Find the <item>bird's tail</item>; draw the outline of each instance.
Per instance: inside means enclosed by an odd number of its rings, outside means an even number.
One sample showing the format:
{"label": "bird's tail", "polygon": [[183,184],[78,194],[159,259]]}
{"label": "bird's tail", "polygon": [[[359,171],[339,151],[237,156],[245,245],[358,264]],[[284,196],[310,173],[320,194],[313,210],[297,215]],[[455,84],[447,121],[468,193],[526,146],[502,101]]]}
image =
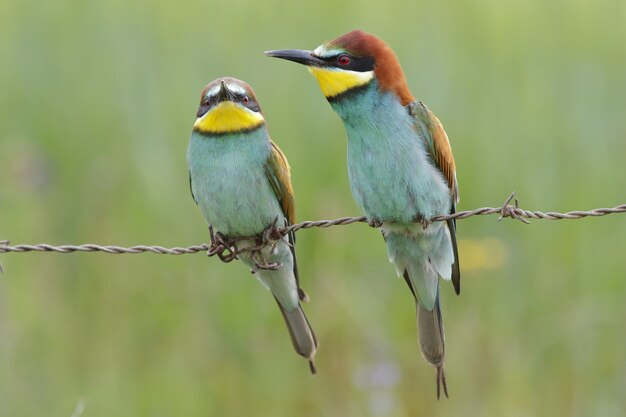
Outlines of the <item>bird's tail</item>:
{"label": "bird's tail", "polygon": [[290,335],[294,348],[298,354],[308,359],[311,373],[316,375],[316,370],[314,362],[314,358],[318,345],[316,337],[300,304],[294,309],[289,311],[282,306],[278,300],[276,300],[284,319]]}
{"label": "bird's tail", "polygon": [[439,296],[438,293],[433,310],[426,310],[416,298],[418,337],[420,350],[423,357],[436,368],[437,397],[439,399],[442,387],[445,396],[448,397],[446,381],[444,372],[445,346],[443,322],[439,302]]}
{"label": "bird's tail", "polygon": [[394,264],[399,275],[403,276],[414,296],[416,303],[419,346],[423,357],[437,369],[437,395],[439,399],[442,387],[444,395],[448,396],[445,376],[443,370],[445,356],[444,331],[439,299],[439,278],[450,279],[452,275],[452,266],[455,262],[454,252],[450,240],[450,236],[442,226],[438,226],[439,228],[421,236],[404,235],[396,233],[390,233],[386,235],[389,258]]}
{"label": "bird's tail", "polygon": [[436,371],[437,399],[441,398],[440,397],[442,387],[444,395],[449,398],[444,370],[445,350],[445,341],[443,321],[440,306],[438,285],[434,305],[430,311],[422,305],[419,301],[415,290],[407,271],[402,275],[414,296],[416,305],[416,318],[418,333],[418,342],[422,356],[431,364],[435,367]]}

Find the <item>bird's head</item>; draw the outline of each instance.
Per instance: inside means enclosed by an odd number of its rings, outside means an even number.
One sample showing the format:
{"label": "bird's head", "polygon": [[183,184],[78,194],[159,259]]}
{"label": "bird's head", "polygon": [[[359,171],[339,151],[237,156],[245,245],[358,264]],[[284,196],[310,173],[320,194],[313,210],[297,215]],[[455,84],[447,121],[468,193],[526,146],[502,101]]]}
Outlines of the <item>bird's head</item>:
{"label": "bird's head", "polygon": [[215,79],[202,90],[200,105],[197,112],[194,130],[205,134],[217,135],[250,131],[258,128],[265,124],[264,118],[262,114],[254,92],[248,84],[240,80],[228,77]]}
{"label": "bird's head", "polygon": [[312,51],[304,50],[277,50],[264,52],[269,56],[288,60],[305,65],[317,79],[325,97],[331,101],[339,100],[368,85],[376,78],[380,90],[394,92],[404,106],[414,100],[407,86],[405,77],[396,55],[387,44],[375,36],[360,30],[354,30],[331,41],[324,43]]}

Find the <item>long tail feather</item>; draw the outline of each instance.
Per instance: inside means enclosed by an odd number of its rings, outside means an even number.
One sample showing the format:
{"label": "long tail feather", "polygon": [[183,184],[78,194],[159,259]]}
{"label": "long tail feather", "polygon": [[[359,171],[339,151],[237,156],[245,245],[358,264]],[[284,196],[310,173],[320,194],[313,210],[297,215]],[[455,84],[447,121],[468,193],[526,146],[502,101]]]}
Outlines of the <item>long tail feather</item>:
{"label": "long tail feather", "polygon": [[437,398],[440,398],[440,391],[442,386],[446,397],[448,397],[447,386],[444,372],[445,348],[444,332],[439,300],[439,295],[437,295],[436,301],[433,309],[429,311],[423,307],[418,301],[417,304],[417,317],[419,341],[420,350],[424,358],[436,368],[437,382]]}
{"label": "long tail feather", "polygon": [[293,346],[297,353],[309,360],[309,367],[312,374],[316,375],[316,369],[314,363],[314,358],[318,345],[318,343],[314,332],[308,321],[307,317],[299,304],[295,309],[288,311],[276,300],[284,319],[290,335]]}
{"label": "long tail feather", "polygon": [[416,308],[419,343],[421,353],[424,358],[436,368],[436,375],[437,397],[439,400],[442,387],[445,397],[449,398],[444,370],[445,350],[445,341],[442,316],[441,313],[438,293],[433,310],[430,311],[424,308],[418,301],[407,272],[405,272],[403,276],[416,301]]}
{"label": "long tail feather", "polygon": [[446,379],[443,367],[443,365],[436,367],[436,375],[437,395],[437,399],[440,399],[440,396],[441,388],[443,388],[443,391],[446,398],[449,398],[447,388]]}
{"label": "long tail feather", "polygon": [[443,326],[438,296],[434,308],[430,311],[426,309],[418,302],[417,309],[417,316],[419,340],[420,347],[422,354],[426,360],[435,366],[437,366],[443,363],[445,354],[444,335]]}

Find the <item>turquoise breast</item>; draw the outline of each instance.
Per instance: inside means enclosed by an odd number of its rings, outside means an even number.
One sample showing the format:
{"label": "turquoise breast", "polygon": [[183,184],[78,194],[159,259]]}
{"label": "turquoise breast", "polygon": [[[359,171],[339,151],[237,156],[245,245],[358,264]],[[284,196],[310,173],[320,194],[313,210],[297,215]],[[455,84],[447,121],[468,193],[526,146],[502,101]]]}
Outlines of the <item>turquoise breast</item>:
{"label": "turquoise breast", "polygon": [[285,221],[282,211],[265,173],[264,166],[271,152],[271,148],[266,128],[263,127],[252,132],[212,136],[207,136],[196,132],[192,133],[187,153],[192,193],[205,218],[216,230],[228,236],[248,236],[260,233],[278,216],[281,224]]}
{"label": "turquoise breast", "polygon": [[358,96],[348,97],[338,102],[332,103],[333,107],[343,119],[348,138],[348,167],[350,184],[354,198],[368,217],[383,221],[409,223],[417,216],[430,217],[448,212],[451,203],[449,190],[441,173],[432,163],[426,149],[424,140],[415,128],[415,121],[405,108],[392,93],[380,92],[374,80],[367,88],[359,92]]}

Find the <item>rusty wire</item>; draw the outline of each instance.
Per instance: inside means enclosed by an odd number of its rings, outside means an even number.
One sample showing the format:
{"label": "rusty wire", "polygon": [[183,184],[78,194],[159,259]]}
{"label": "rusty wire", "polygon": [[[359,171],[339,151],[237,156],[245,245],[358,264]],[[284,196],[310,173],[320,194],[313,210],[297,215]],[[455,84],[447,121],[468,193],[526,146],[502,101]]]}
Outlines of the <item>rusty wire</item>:
{"label": "rusty wire", "polygon": [[[114,245],[104,246],[94,244],[66,245],[55,246],[48,244],[38,244],[34,245],[22,244],[10,246],[8,241],[0,241],[0,253],[51,252],[63,253],[86,252],[102,252],[110,254],[126,254],[149,253],[172,255],[194,254],[200,252],[206,252],[208,256],[217,256],[224,262],[230,262],[235,259],[241,254],[249,252],[251,257],[259,258],[260,251],[268,246],[273,245],[287,236],[302,229],[323,228],[369,222],[365,216],[358,217],[345,217],[329,220],[306,221],[285,227],[279,228],[275,222],[260,235],[231,238],[226,237],[210,228],[211,243],[184,247],[170,247],[140,245],[128,247],[123,247]],[[460,220],[475,216],[481,216],[499,214],[498,220],[509,217],[529,224],[528,219],[539,219],[554,220],[577,219],[588,217],[597,217],[619,213],[626,213],[626,203],[612,208],[599,208],[586,211],[572,211],[564,213],[552,212],[531,211],[520,208],[513,192],[505,201],[501,207],[484,207],[447,215],[439,215],[431,218],[430,222],[444,221],[452,219]],[[274,263],[265,263],[255,260],[256,269],[278,269],[282,265]],[[253,242],[241,248],[237,244],[243,241]]]}

